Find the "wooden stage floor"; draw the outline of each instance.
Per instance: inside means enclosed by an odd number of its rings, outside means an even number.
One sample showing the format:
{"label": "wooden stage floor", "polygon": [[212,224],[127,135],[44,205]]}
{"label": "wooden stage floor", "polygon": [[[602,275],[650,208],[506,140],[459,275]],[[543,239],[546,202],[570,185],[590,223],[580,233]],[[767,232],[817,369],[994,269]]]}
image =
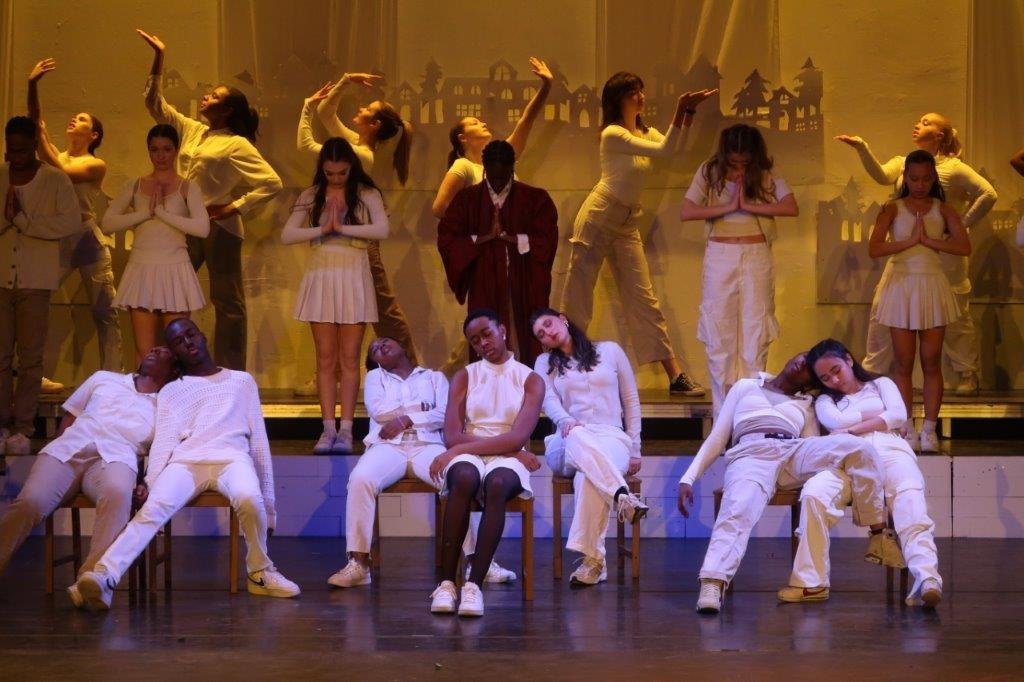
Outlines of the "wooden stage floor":
{"label": "wooden stage floor", "polygon": [[[1020,679],[1024,655],[1024,587],[1024,540],[939,540],[938,545],[946,587],[943,604],[933,612],[903,606],[900,598],[885,596],[883,571],[860,560],[864,541],[836,540],[833,545],[833,596],[827,603],[780,606],[773,592],[788,579],[789,549],[787,539],[752,539],[733,594],[718,617],[695,614],[696,578],[707,540],[644,540],[642,581],[619,578],[612,566],[609,583],[579,591],[552,580],[549,541],[537,540],[536,600],[524,605],[518,584],[485,587],[487,613],[481,620],[434,616],[428,612],[428,595],[434,585],[430,539],[383,539],[383,574],[372,587],[331,591],[323,581],[344,561],[341,539],[272,538],[270,551],[281,570],[304,588],[302,597],[290,601],[226,593],[226,538],[176,538],[175,590],[130,607],[126,591],[118,591],[111,613],[76,612],[62,592],[47,598],[42,589],[42,539],[33,537],[13,560],[0,585],[0,679],[166,679],[187,674],[190,679],[511,679],[804,679],[913,680]],[[504,566],[518,567],[518,540],[505,540],[498,552]],[[69,581],[69,568],[58,571],[58,584]]]}

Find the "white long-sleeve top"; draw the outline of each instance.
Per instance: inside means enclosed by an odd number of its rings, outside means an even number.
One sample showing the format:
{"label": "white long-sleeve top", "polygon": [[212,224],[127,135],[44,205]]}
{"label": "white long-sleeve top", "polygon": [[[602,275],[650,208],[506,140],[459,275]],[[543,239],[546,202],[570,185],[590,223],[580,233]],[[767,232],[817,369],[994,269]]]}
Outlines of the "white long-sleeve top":
{"label": "white long-sleeve top", "polygon": [[256,382],[249,373],[227,369],[221,369],[211,376],[185,376],[166,385],[157,396],[156,428],[146,473],[146,483],[151,488],[162,470],[171,462],[195,464],[225,464],[244,461],[253,465],[258,478],[270,527],[276,527],[276,513],[273,470],[270,451]]}
{"label": "white long-sleeve top", "polygon": [[733,432],[744,433],[743,422],[763,419],[775,419],[789,424],[791,433],[806,437],[818,435],[818,427],[812,406],[812,397],[802,394],[790,396],[766,388],[765,383],[773,378],[770,374],[761,373],[757,379],[744,378],[736,382],[729,391],[712,429],[680,481],[692,486],[711,465],[717,457],[729,447]]}
{"label": "white long-sleeve top", "polygon": [[[366,446],[385,442],[397,444],[408,441],[443,444],[443,431],[448,391],[448,381],[442,373],[417,366],[406,379],[380,368],[367,372],[364,381],[364,403],[370,418],[369,434],[363,439]],[[380,437],[381,426],[401,415],[409,416],[414,426],[389,440]]]}
{"label": "white long-sleeve top", "polygon": [[635,135],[622,126],[613,124],[605,127],[601,134],[599,152],[601,176],[595,188],[610,194],[623,204],[633,206],[639,203],[644,184],[652,168],[652,158],[671,156],[683,147],[689,128],[669,127],[667,135],[663,135],[653,127],[641,135]]}
{"label": "white long-sleeve top", "polygon": [[[70,179],[63,171],[46,164],[40,164],[34,177],[26,184],[14,187],[21,209],[9,223],[0,212],[0,288],[11,288],[56,290],[60,283],[59,239],[84,231],[78,198]],[[6,197],[10,187],[10,164],[0,164],[0,202]]]}
{"label": "white long-sleeve top", "polygon": [[141,180],[128,181],[112,201],[102,220],[102,228],[105,233],[121,231],[137,226],[130,259],[145,258],[149,260],[157,259],[165,263],[176,263],[188,261],[186,234],[204,238],[209,234],[210,221],[204,205],[201,191],[196,183],[183,181],[176,191],[164,197],[163,203],[155,207],[152,216],[149,210],[150,196],[141,191]]}
{"label": "white long-sleeve top", "polygon": [[[381,194],[378,190],[362,186],[359,192],[360,204],[356,209],[356,217],[363,224],[345,224],[341,225],[344,236],[361,239],[382,240],[388,237],[390,228],[389,221]],[[284,244],[291,244],[319,240],[318,245],[325,248],[331,245],[331,237],[323,237],[321,229],[327,219],[328,213],[326,209],[322,211],[318,226],[310,226],[310,212],[313,206],[316,188],[310,187],[303,191],[297,199],[282,231],[281,240]],[[339,215],[344,215],[344,208]]]}
{"label": "white long-sleeve top", "polygon": [[106,463],[123,463],[134,471],[138,471],[138,459],[153,440],[157,393],[141,393],[135,387],[135,375],[98,371],[91,375],[63,404],[63,409],[75,417],[74,422],[59,436],[46,445],[41,451],[65,463],[85,449],[92,447]]}
{"label": "white long-sleeve top", "polygon": [[[178,161],[179,172],[187,179],[198,183],[206,205],[231,204],[239,213],[244,214],[282,190],[282,183],[278,175],[249,140],[226,129],[211,130],[208,125],[183,115],[162,97],[160,78],[151,76],[147,82],[146,103],[151,115],[157,122],[170,124],[178,131],[180,138]],[[244,228],[239,215],[217,222],[223,228],[239,237],[244,237]],[[249,189],[236,198],[235,194],[244,186]]]}
{"label": "white long-sleeve top", "polygon": [[[331,137],[341,137],[349,142],[364,167],[365,171],[373,177],[373,168],[375,160],[375,154],[373,149],[360,143],[358,134],[344,126],[338,117],[332,114],[329,118],[324,118],[324,125]],[[305,99],[300,115],[297,131],[297,150],[319,154],[322,148],[322,143],[317,142],[313,133],[312,118],[317,102]]]}
{"label": "white long-sleeve top", "polygon": [[[991,184],[971,167],[956,157],[939,155],[935,157],[938,180],[946,194],[946,201],[960,214],[965,228],[970,228],[986,215],[996,202],[998,195]],[[894,156],[883,164],[874,155],[867,143],[855,147],[864,167],[873,179],[880,184],[897,185],[902,176],[906,156]]]}
{"label": "white long-sleeve top", "polygon": [[631,457],[641,457],[641,409],[634,373],[622,348],[616,342],[605,341],[596,343],[599,360],[591,371],[581,371],[576,362],[571,359],[564,375],[551,370],[549,353],[543,353],[536,358],[534,371],[544,379],[546,389],[543,404],[544,412],[558,429],[567,421],[575,420],[587,424],[611,425],[624,430],[632,441]]}
{"label": "white long-sleeve top", "polygon": [[905,404],[894,382],[885,376],[871,381],[867,381],[859,391],[845,395],[837,401],[826,394],[819,395],[815,402],[815,411],[818,422],[830,431],[855,425],[875,416],[881,417],[890,431],[903,426],[907,419],[907,413]]}

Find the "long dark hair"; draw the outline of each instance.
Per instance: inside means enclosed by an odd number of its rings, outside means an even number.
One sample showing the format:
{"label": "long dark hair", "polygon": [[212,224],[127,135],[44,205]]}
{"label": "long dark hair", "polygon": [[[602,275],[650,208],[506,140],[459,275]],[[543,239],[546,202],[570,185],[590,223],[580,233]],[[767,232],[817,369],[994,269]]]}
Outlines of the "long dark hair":
{"label": "long dark hair", "polygon": [[466,119],[461,119],[449,130],[449,140],[452,147],[447,158],[447,167],[450,168],[458,158],[464,157],[465,152],[464,147],[460,138],[464,131],[465,126],[463,122]]}
{"label": "long dark hair", "polygon": [[[633,92],[644,89],[643,80],[635,73],[621,71],[612,75],[603,86],[601,95],[602,109],[601,130],[610,125],[624,123],[622,116],[622,100]],[[635,121],[635,126],[645,134],[648,129],[638,112]]]}
{"label": "long dark hair", "polygon": [[235,134],[247,138],[250,142],[255,143],[259,124],[259,114],[249,103],[245,94],[236,88],[225,86],[229,94],[223,99],[223,104],[231,110],[225,122],[227,127]]}
{"label": "long dark hair", "polygon": [[929,192],[929,196],[936,198],[943,202],[945,201],[945,193],[939,181],[934,156],[926,150],[919,149],[908,154],[905,161],[899,194],[899,198],[904,198],[908,196],[910,191],[905,180],[905,178],[911,164],[926,164],[930,166],[935,178]]}
{"label": "long dark hair", "polygon": [[339,137],[333,137],[326,140],[322,147],[318,158],[317,167],[313,180],[315,190],[313,207],[309,215],[310,225],[317,226],[326,201],[327,180],[323,168],[324,162],[346,162],[351,164],[344,191],[347,210],[342,222],[346,224],[361,224],[357,215],[357,208],[362,204],[358,194],[361,187],[367,187],[379,191],[372,179],[366,172],[349,142]]}
{"label": "long dark hair", "polygon": [[[576,361],[578,369],[587,372],[592,371],[601,358],[595,344],[590,340],[585,331],[566,318],[568,330],[573,343],[572,359]],[[570,359],[558,347],[546,351],[549,355],[549,372],[556,373],[560,376],[567,370]],[[540,317],[547,316],[562,317],[562,313],[552,308],[541,308],[533,312],[530,319],[531,329]]]}
{"label": "long dark hair", "polygon": [[746,167],[743,179],[743,196],[765,203],[774,203],[774,188],[766,182],[773,167],[773,159],[768,154],[766,143],[757,127],[744,124],[736,124],[726,128],[721,132],[715,154],[706,162],[703,172],[707,187],[714,193],[721,193],[724,187],[728,170],[728,155],[733,154],[746,154],[750,156],[750,161]]}
{"label": "long dark hair", "polygon": [[857,361],[844,344],[837,340],[829,338],[819,342],[807,352],[805,361],[811,375],[814,386],[837,402],[845,394],[825,386],[814,370],[814,364],[819,360],[825,357],[830,357],[845,361],[849,357],[852,361],[852,370],[855,377],[862,382],[874,381],[882,376],[866,369]]}
{"label": "long dark hair", "polygon": [[392,104],[380,100],[378,109],[373,118],[380,123],[376,136],[377,141],[384,141],[399,135],[393,157],[393,166],[400,183],[404,185],[408,179],[411,148],[412,123],[403,120]]}
{"label": "long dark hair", "polygon": [[156,124],[148,131],[146,139],[147,145],[155,138],[162,138],[170,140],[176,150],[179,149],[180,142],[177,130],[172,126],[168,124]]}
{"label": "long dark hair", "polygon": [[87,149],[90,154],[94,154],[95,150],[99,148],[102,143],[104,136],[104,130],[102,122],[93,114],[87,112],[90,118],[92,131],[96,134],[96,138],[91,141],[88,146]]}

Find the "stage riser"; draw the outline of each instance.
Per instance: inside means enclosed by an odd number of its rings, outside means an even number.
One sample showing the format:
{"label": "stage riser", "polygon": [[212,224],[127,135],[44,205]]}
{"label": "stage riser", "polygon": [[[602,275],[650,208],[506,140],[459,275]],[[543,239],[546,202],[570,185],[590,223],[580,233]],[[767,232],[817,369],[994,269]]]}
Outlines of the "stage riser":
{"label": "stage riser", "polygon": [[[1024,538],[1024,457],[951,457],[941,456],[921,456],[918,461],[926,480],[928,504],[937,537]],[[278,536],[341,537],[344,533],[344,517],[348,474],[357,461],[356,457],[287,456],[274,459],[278,516]],[[721,486],[725,463],[717,461],[695,488],[698,499],[692,518],[684,519],[676,510],[677,481],[693,458],[646,457],[642,473],[644,496],[652,511],[643,523],[644,537],[708,538],[713,521],[712,490]],[[430,535],[433,531],[433,502],[427,495],[383,495],[380,499],[382,533],[386,536],[413,537]],[[227,512],[218,509],[185,509],[175,517],[175,533],[183,535],[210,535],[227,534]],[[551,537],[551,497],[550,472],[545,465],[531,479],[536,498],[535,537]],[[789,508],[769,507],[753,533],[754,537],[786,537],[789,532]],[[34,458],[20,457],[10,459],[10,474],[4,481],[2,506],[7,506],[20,489]],[[833,533],[836,537],[863,537],[864,531],[852,525],[849,512]],[[505,535],[517,538],[520,534],[518,516],[508,516]],[[58,534],[69,534],[68,514],[58,514],[55,524]],[[565,524],[571,519],[572,503],[567,496],[562,504]],[[83,513],[84,532],[91,532],[92,512],[86,509]],[[609,533],[614,534],[614,524],[609,524]]]}

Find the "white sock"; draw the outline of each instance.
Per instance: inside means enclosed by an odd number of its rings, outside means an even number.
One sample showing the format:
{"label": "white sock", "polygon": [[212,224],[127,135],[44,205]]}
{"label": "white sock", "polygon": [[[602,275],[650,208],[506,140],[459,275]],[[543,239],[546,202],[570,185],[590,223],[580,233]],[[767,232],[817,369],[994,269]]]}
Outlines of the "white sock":
{"label": "white sock", "polygon": [[936,429],[936,420],[923,419],[922,432],[927,432],[934,433]]}
{"label": "white sock", "polygon": [[352,433],[353,425],[353,421],[351,420],[342,419],[340,421],[339,432],[342,432],[350,434]]}
{"label": "white sock", "polygon": [[323,419],[323,426],[324,432],[330,433],[334,434],[337,433],[337,429],[334,418]]}

